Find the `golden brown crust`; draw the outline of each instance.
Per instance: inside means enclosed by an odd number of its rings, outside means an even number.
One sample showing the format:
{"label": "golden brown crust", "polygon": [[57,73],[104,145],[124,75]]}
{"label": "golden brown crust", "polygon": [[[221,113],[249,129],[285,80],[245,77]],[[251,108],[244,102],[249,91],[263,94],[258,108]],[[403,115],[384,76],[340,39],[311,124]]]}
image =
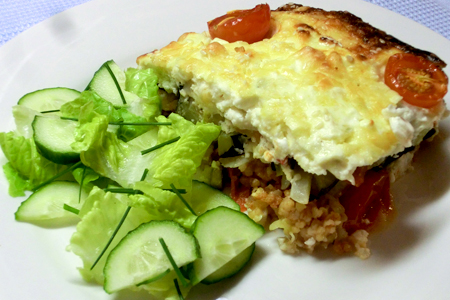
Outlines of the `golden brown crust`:
{"label": "golden brown crust", "polygon": [[[360,18],[346,11],[326,11],[322,9],[304,6],[299,4],[287,4],[275,10],[276,11],[310,15],[316,17],[326,18],[328,22],[333,24],[333,26],[340,26],[354,38],[359,40],[358,47],[354,47],[349,50],[363,57],[368,53],[380,50],[385,50],[395,48],[401,51],[414,54],[425,58],[433,62],[443,69],[447,64],[436,55],[430,52],[419,49],[403,42],[381,30],[378,29],[365,22]],[[322,31],[324,41],[333,41],[337,39],[328,36]],[[312,29],[312,26],[305,24],[300,24],[304,27]],[[315,31],[321,31],[320,29],[314,28]],[[340,42],[338,39],[336,42]]]}

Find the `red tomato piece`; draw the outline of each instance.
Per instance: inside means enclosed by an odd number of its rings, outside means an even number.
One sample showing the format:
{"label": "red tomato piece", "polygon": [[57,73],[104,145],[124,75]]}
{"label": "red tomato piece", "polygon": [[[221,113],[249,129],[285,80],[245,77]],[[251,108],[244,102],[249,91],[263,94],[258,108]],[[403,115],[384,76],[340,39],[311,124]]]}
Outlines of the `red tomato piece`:
{"label": "red tomato piece", "polygon": [[350,186],[344,190],[339,200],[344,207],[348,220],[344,223],[344,227],[347,231],[350,234],[359,229],[371,230],[382,222],[386,220],[393,210],[393,204],[390,190],[389,173],[385,170],[376,171],[370,170],[365,173],[364,180],[359,186]]}
{"label": "red tomato piece", "polygon": [[447,92],[448,78],[444,72],[436,65],[432,62],[422,57],[407,53],[399,53],[391,56],[388,61],[385,72],[385,82],[390,88],[398,93],[408,103],[419,107],[428,108],[435,106],[440,102]]}
{"label": "red tomato piece", "polygon": [[212,38],[219,38],[229,42],[244,41],[248,43],[252,43],[260,41],[266,36],[270,28],[270,8],[268,4],[261,4],[250,10],[237,10],[229,12],[222,16],[208,22],[209,31]]}

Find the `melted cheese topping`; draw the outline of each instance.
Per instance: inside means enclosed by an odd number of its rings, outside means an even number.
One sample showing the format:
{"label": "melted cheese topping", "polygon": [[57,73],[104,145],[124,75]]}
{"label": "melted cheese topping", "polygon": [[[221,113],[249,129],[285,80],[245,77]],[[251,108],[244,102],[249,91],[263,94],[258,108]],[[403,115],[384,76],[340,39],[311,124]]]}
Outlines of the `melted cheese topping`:
{"label": "melted cheese topping", "polygon": [[175,93],[182,87],[181,94],[192,98],[205,113],[222,116],[225,120],[222,125],[225,131],[245,132],[259,142],[255,155],[267,161],[286,161],[286,157],[293,157],[302,169],[312,174],[325,174],[329,171],[339,179],[353,181],[352,174],[357,167],[370,165],[382,158],[395,154],[411,144],[413,134],[414,128],[406,125],[397,131],[399,115],[392,112],[402,98],[384,84],[384,68],[388,58],[399,50],[394,48],[368,52],[363,56],[355,51],[358,47],[357,40],[340,28],[334,20],[307,15],[282,12],[272,12],[273,31],[271,37],[253,44],[242,42],[229,43],[219,39],[212,40],[207,33],[186,33],[178,40],[161,49],[138,58],[138,64],[143,68],[154,68],[160,77],[160,87]]}

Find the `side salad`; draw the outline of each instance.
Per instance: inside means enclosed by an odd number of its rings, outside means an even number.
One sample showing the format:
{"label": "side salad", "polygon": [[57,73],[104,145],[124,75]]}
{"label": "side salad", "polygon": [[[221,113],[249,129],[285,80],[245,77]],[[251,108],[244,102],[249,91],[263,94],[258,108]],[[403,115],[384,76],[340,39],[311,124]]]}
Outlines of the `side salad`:
{"label": "side salad", "polygon": [[48,88],[30,93],[22,97],[12,109],[16,127],[14,131],[0,133],[0,145],[8,161],[3,167],[9,186],[9,194],[14,197],[24,197],[27,191],[33,192],[19,207],[15,214],[16,220],[46,227],[77,225],[67,249],[82,259],[80,273],[85,280],[101,284],[108,294],[125,289],[148,291],[155,299],[184,299],[191,288],[199,283],[212,284],[234,275],[250,260],[255,248],[255,241],[264,234],[264,229],[239,210],[239,206],[227,195],[215,188],[222,184],[220,164],[212,159],[211,153],[216,145],[221,131],[220,127],[211,123],[191,122],[174,113],[163,112],[157,86],[158,79],[153,70],[129,68],[124,71],[113,61],[107,61],[97,71],[85,90],[81,92],[68,88]]}

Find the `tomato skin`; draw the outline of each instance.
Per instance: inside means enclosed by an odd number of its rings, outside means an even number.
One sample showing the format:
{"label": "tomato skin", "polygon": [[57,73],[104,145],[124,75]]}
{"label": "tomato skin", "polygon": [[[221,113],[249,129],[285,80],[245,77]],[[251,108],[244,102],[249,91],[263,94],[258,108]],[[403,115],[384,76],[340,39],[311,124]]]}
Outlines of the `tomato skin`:
{"label": "tomato skin", "polygon": [[407,53],[397,53],[390,57],[386,66],[385,75],[385,83],[393,90],[400,94],[406,102],[415,106],[426,108],[432,107],[436,105],[440,102],[447,92],[448,78],[444,72],[436,65],[432,62],[422,57]]}
{"label": "tomato skin", "polygon": [[229,12],[226,14],[208,22],[208,26],[211,37],[223,39],[229,42],[244,41],[248,43],[252,43],[260,41],[266,36],[270,29],[270,8],[268,4],[261,4],[250,10],[237,10]]}
{"label": "tomato skin", "polygon": [[350,234],[359,229],[371,230],[384,221],[388,219],[393,210],[393,204],[390,192],[390,181],[388,172],[384,169],[379,171],[370,170],[365,173],[364,180],[359,186],[350,186],[345,189],[339,199],[344,208],[348,219],[343,225],[346,230]]}

